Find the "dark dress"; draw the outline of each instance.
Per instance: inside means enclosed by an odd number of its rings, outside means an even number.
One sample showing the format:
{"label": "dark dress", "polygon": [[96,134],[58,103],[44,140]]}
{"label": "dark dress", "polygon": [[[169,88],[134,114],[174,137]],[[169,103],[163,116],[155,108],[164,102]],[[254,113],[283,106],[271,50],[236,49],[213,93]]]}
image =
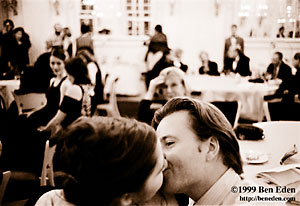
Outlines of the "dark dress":
{"label": "dark dress", "polygon": [[59,108],[61,94],[60,92],[61,86],[63,82],[67,77],[64,77],[59,83],[57,86],[54,86],[54,81],[51,85],[46,93],[47,103],[44,107],[30,115],[28,119],[33,126],[37,128],[39,126],[45,126],[56,114]]}
{"label": "dark dress", "polygon": [[82,96],[81,100],[77,100],[72,98],[68,96],[64,96],[63,100],[59,108],[59,110],[60,110],[66,114],[66,116],[64,120],[62,121],[61,125],[64,129],[65,128],[78,118],[81,116],[82,103],[83,99],[83,94],[84,92],[82,87],[80,85],[80,88],[82,92]]}
{"label": "dark dress", "polygon": [[12,41],[12,51],[13,53],[11,59],[12,57],[12,64],[15,68],[17,73],[21,74],[21,72],[25,69],[27,64],[29,64],[29,55],[28,53],[31,46],[31,43],[28,34],[24,33],[22,38],[21,39],[21,44],[18,44],[17,40],[14,38]]}
{"label": "dark dress", "polygon": [[102,82],[102,76],[101,71],[99,66],[95,61],[94,63],[96,64],[97,68],[96,78],[96,82],[94,90],[94,96],[91,97],[91,114],[93,114],[98,104],[102,104],[104,101],[103,94],[104,86]]}

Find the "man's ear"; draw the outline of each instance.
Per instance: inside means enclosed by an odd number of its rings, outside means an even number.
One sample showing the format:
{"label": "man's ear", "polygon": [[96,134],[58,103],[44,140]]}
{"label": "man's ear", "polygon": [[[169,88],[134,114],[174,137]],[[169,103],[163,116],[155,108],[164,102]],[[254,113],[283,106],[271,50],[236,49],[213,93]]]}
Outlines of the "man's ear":
{"label": "man's ear", "polygon": [[208,161],[214,159],[218,156],[220,148],[220,146],[217,138],[213,136],[212,136],[207,140],[208,142],[208,149],[206,158]]}
{"label": "man's ear", "polygon": [[120,199],[120,205],[123,206],[128,206],[132,205],[133,201],[133,200],[130,193],[126,193],[122,195]]}

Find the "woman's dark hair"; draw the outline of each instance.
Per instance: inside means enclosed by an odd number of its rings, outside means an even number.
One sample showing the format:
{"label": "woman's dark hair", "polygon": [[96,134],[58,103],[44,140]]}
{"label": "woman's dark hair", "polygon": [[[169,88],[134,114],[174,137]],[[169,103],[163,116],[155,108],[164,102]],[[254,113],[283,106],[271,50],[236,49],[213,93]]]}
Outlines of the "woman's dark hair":
{"label": "woman's dark hair", "polygon": [[25,33],[24,29],[22,27],[18,27],[14,29],[13,32],[15,34],[19,31],[21,31],[23,36],[24,32]]}
{"label": "woman's dark hair", "polygon": [[54,47],[56,48],[53,48],[51,52],[51,56],[53,56],[59,58],[60,60],[65,61],[66,59],[66,57],[64,49],[63,49],[59,47]]}
{"label": "woman's dark hair", "polygon": [[97,62],[95,58],[91,52],[89,50],[85,49],[80,49],[79,51],[78,49],[77,56],[83,55],[82,56],[86,59],[87,63],[94,62],[96,63]]}
{"label": "woman's dark hair", "polygon": [[205,140],[213,136],[218,140],[220,147],[220,151],[222,155],[224,165],[232,168],[238,174],[243,173],[242,162],[239,149],[239,145],[235,134],[233,130],[231,125],[224,115],[218,108],[211,104],[192,99],[187,97],[182,98],[178,97],[170,100],[160,109],[156,111],[154,117],[152,121],[152,126],[156,129],[162,119],[171,114],[175,112],[182,111],[189,111],[191,121],[190,125],[194,132],[199,138],[201,140]]}
{"label": "woman's dark hair", "polygon": [[88,75],[88,70],[86,65],[80,57],[75,57],[67,60],[65,64],[65,67],[68,74],[74,77],[74,84],[80,85],[81,84],[90,84],[91,82]]}
{"label": "woman's dark hair", "polygon": [[79,119],[69,126],[62,136],[64,139],[64,144],[61,150],[60,156],[61,160],[64,165],[64,172],[70,175],[64,185],[64,191],[66,200],[78,206],[87,205],[115,205],[123,194],[133,192],[137,192],[142,189],[147,178],[152,173],[156,163],[155,151],[157,138],[154,129],[148,125],[132,119],[104,117],[99,116],[90,118],[85,117]]}

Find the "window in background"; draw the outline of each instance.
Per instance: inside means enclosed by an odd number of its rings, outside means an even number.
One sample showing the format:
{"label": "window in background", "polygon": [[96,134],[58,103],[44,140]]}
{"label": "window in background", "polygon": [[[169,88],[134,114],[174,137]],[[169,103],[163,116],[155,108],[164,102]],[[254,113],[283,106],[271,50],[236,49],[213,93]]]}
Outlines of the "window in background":
{"label": "window in background", "polygon": [[92,31],[93,31],[95,14],[94,6],[95,0],[81,0],[81,4],[80,19],[80,25],[82,24],[89,25],[91,30]]}
{"label": "window in background", "polygon": [[127,34],[136,36],[143,35],[149,35],[150,22],[151,12],[150,4],[150,0],[126,0],[126,4],[125,8],[126,10]]}

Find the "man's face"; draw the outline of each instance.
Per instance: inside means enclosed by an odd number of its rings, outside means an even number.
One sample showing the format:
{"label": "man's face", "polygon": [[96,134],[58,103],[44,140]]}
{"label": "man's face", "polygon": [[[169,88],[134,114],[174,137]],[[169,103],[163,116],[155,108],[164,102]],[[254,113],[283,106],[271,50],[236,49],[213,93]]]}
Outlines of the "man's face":
{"label": "man's face", "polygon": [[277,65],[280,63],[280,59],[278,55],[276,54],[274,54],[272,58],[272,64]]}
{"label": "man's face", "polygon": [[200,141],[191,128],[190,124],[191,120],[188,111],[178,111],[180,112],[175,112],[165,117],[160,123],[157,128],[157,135],[162,144],[163,152],[168,163],[168,167],[164,172],[164,184],[163,186],[165,191],[171,193],[188,193],[196,183],[197,184],[205,179],[206,171],[206,154],[208,150],[208,143]]}
{"label": "man's face", "polygon": [[300,68],[300,59],[293,59],[293,66],[296,68]]}
{"label": "man's face", "polygon": [[5,30],[6,32],[10,32],[13,28],[13,27],[8,21],[5,25]]}
{"label": "man's face", "polygon": [[237,32],[237,27],[233,26],[232,25],[231,30],[232,36],[235,36]]}

